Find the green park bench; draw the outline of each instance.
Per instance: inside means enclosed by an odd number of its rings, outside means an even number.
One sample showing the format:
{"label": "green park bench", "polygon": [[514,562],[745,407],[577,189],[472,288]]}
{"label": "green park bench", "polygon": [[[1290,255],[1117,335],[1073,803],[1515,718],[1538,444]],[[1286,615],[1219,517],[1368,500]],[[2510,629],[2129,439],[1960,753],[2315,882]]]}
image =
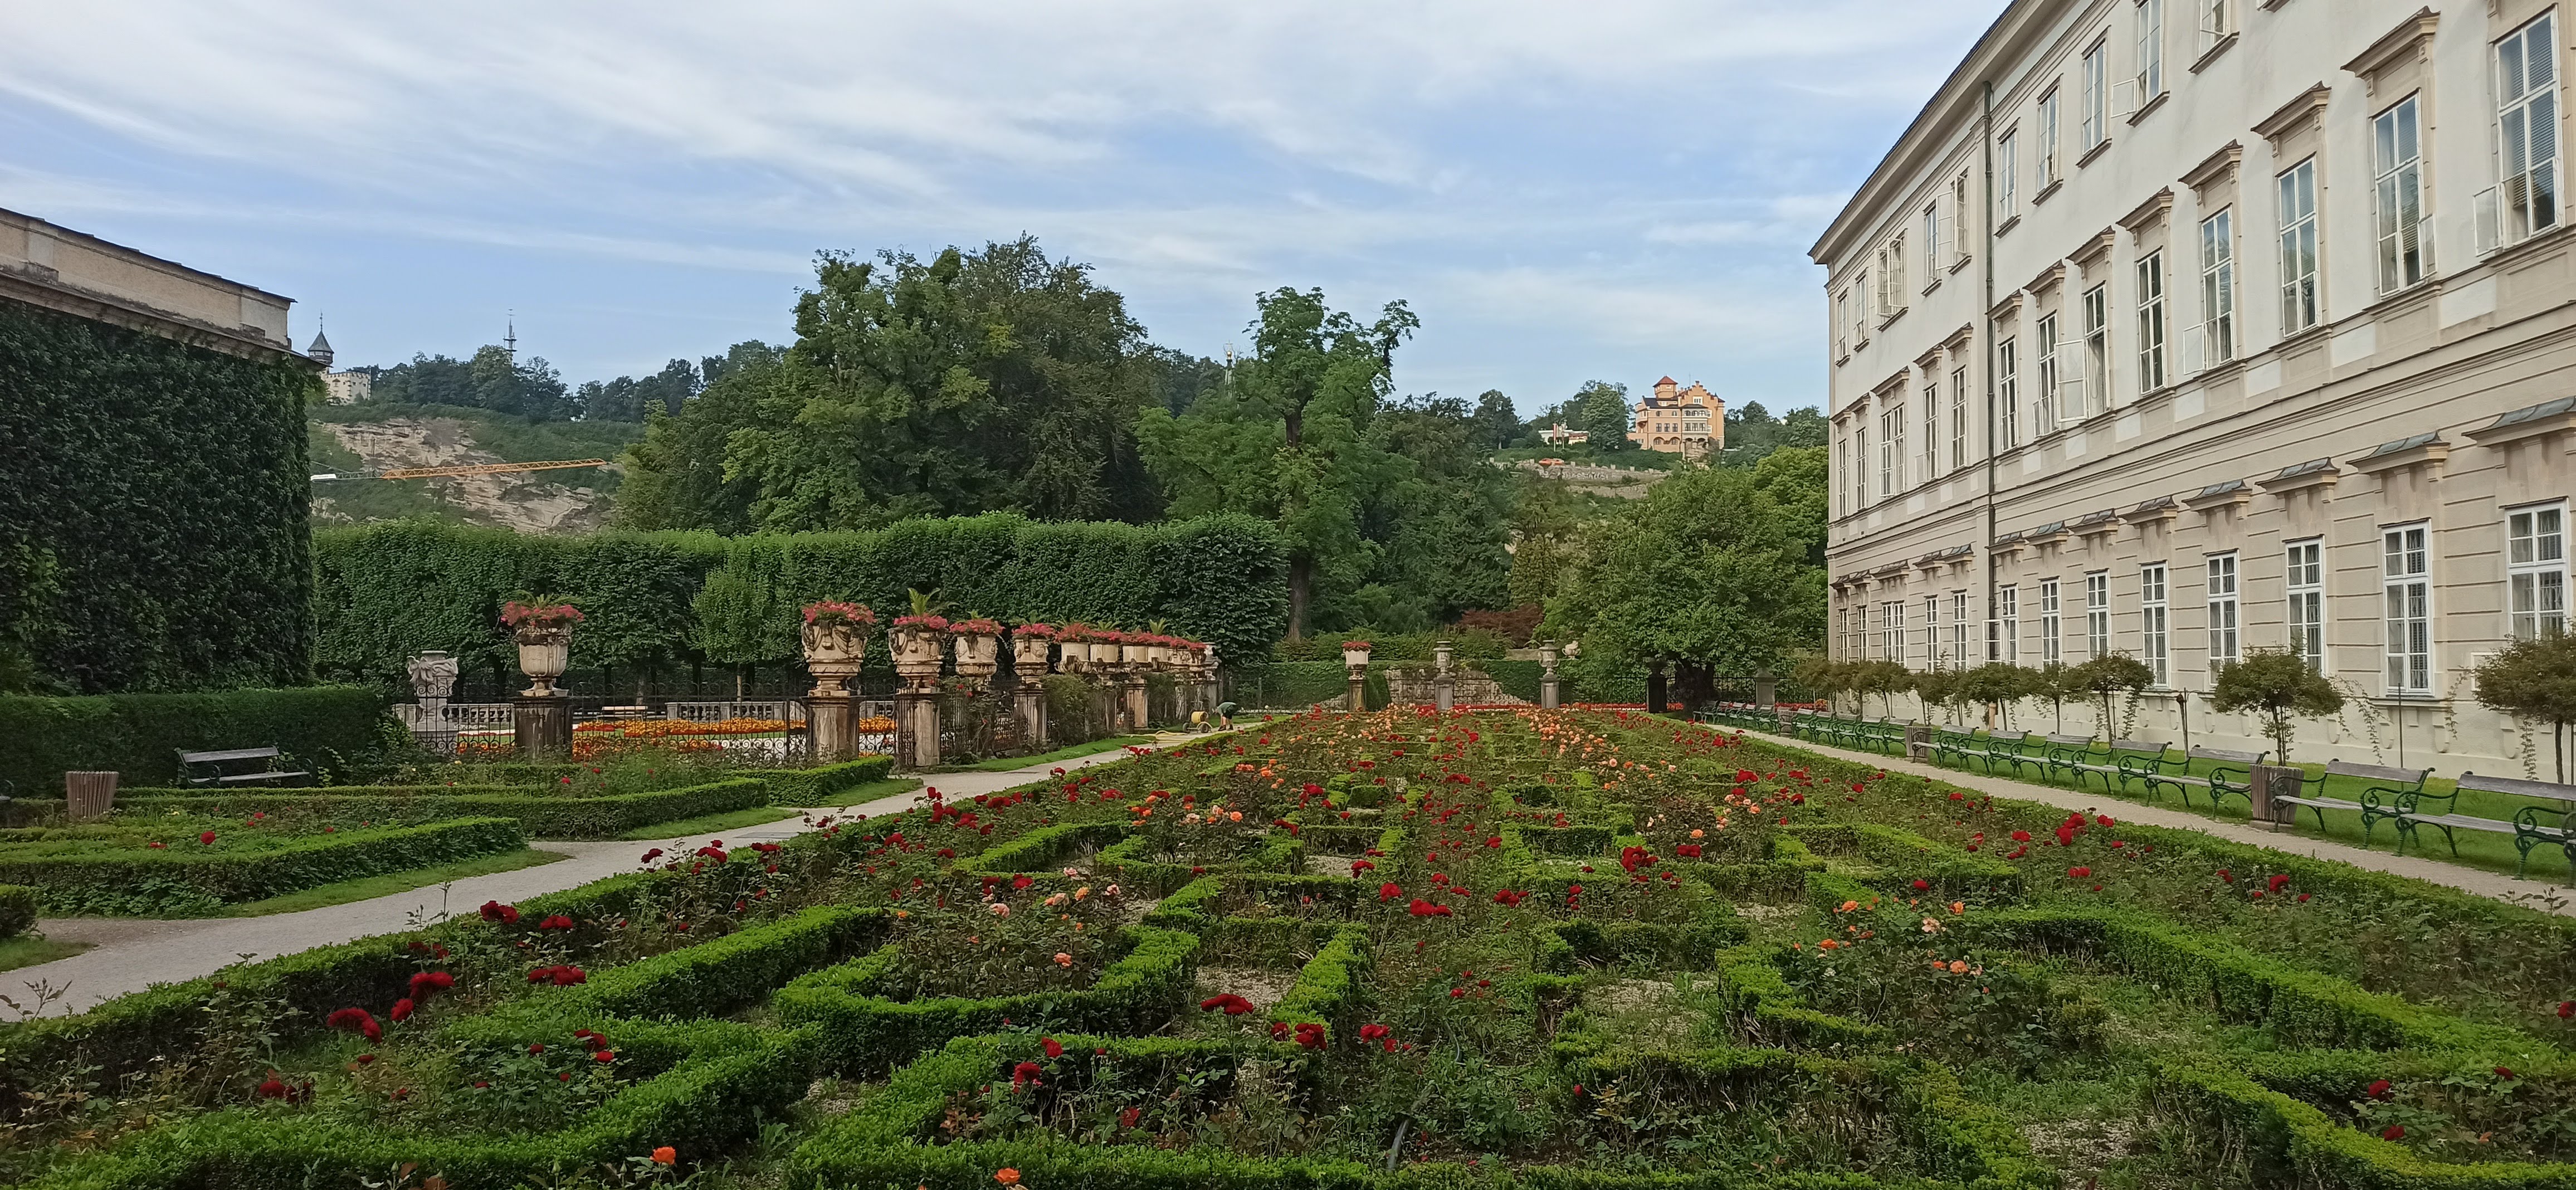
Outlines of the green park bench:
{"label": "green park bench", "polygon": [[2108,747],[2091,736],[2051,734],[2043,737],[2041,766],[2045,783],[2056,784],[2060,773],[2067,773],[2076,784],[2080,785],[2080,775],[2084,767],[2091,764],[2108,763],[2111,757]]}
{"label": "green park bench", "polygon": [[1970,760],[1980,757],[1984,750],[1973,730],[1962,730],[1954,728],[1936,727],[1933,734],[1932,753],[1935,764],[1952,765],[1964,768]]}
{"label": "green park bench", "polygon": [[[2144,782],[2151,801],[2160,789],[2170,787],[2180,795],[2187,809],[2191,804],[2191,789],[2207,791],[2213,811],[2217,809],[2223,796],[2250,797],[2251,771],[2268,757],[2268,751],[2251,752],[2193,747],[2177,758],[2161,745],[2152,757],[2141,757],[2129,768],[2128,777]],[[2192,773],[2194,762],[2210,762],[2201,775]]]}
{"label": "green park bench", "polygon": [[[183,786],[225,788],[257,785],[274,786],[312,777],[311,773],[299,770],[285,770],[275,767],[282,755],[280,747],[269,747],[196,751],[176,750]],[[235,766],[250,764],[257,771],[233,771]]]}
{"label": "green park bench", "polygon": [[2511,823],[2518,858],[2516,878],[2526,875],[2529,852],[2542,845],[2558,845],[2569,860],[2571,883],[2576,883],[2576,785],[2528,779],[2485,776],[2463,772],[2455,788],[2556,803],[2556,810],[2529,805],[2517,812]]}
{"label": "green park bench", "polygon": [[2408,841],[2415,838],[2419,827],[2429,825],[2442,830],[2456,858],[2455,828],[2486,829],[2472,824],[2483,823],[2509,830],[2509,824],[2454,814],[2458,792],[2432,793],[2424,787],[2432,771],[2330,761],[2326,766],[2327,775],[2377,782],[2363,789],[2359,802],[2367,846],[2378,821],[2391,821],[2397,831],[2396,853],[2402,855]]}
{"label": "green park bench", "polygon": [[2044,758],[2035,762],[2030,750],[2035,746],[2033,736],[2027,733],[2006,733],[1989,732],[1982,755],[1977,757],[1989,774],[1994,773],[1999,764],[2011,766],[2013,773],[2017,778],[2024,763],[2044,763]]}

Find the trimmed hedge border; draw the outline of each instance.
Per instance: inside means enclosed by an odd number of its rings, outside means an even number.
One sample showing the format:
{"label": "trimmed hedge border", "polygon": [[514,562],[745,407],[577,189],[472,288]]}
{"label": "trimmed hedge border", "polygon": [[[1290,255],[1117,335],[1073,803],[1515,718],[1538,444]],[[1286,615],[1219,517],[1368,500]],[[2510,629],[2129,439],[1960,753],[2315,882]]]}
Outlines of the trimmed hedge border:
{"label": "trimmed hedge border", "polygon": [[337,787],[307,791],[242,790],[217,795],[175,790],[149,790],[118,798],[120,809],[216,814],[262,812],[287,820],[302,814],[357,820],[441,819],[468,815],[512,819],[528,837],[544,839],[614,839],[638,827],[776,804],[771,786],[759,779],[741,777],[697,786],[595,797],[561,796],[530,787],[487,786]]}
{"label": "trimmed hedge border", "polygon": [[769,805],[792,808],[820,807],[826,799],[850,789],[891,777],[894,770],[894,757],[873,755],[834,764],[800,769],[749,770],[743,775],[768,782]]}
{"label": "trimmed hedge border", "polygon": [[194,914],[352,879],[414,869],[523,848],[526,842],[518,823],[507,818],[482,817],[302,839],[275,850],[240,854],[198,855],[179,850],[116,856],[10,859],[0,845],[0,881],[36,887],[46,909],[57,913]]}
{"label": "trimmed hedge border", "polygon": [[0,777],[27,797],[59,797],[65,771],[118,771],[129,788],[178,779],[177,751],[279,746],[290,767],[308,770],[325,780],[357,770],[373,760],[411,746],[409,736],[387,710],[384,694],[370,687],[330,686],[308,688],[160,694],[121,694],[73,697],[0,696],[0,737],[11,744],[0,752]]}
{"label": "trimmed hedge border", "polygon": [[24,885],[0,884],[0,939],[15,937],[30,929],[40,914],[41,895],[38,889]]}

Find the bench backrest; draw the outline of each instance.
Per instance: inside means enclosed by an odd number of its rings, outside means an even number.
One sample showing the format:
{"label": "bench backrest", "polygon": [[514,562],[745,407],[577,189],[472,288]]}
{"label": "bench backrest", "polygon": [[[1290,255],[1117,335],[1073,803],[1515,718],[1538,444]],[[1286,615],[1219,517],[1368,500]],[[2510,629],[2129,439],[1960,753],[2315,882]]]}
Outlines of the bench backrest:
{"label": "bench backrest", "polygon": [[203,751],[179,751],[179,758],[182,764],[190,765],[203,764],[216,764],[234,761],[260,759],[273,759],[282,755],[279,748],[272,746],[259,748]]}
{"label": "bench backrest", "polygon": [[2113,751],[2145,754],[2160,757],[2170,750],[2170,742],[2152,742],[2140,740],[2114,739],[2110,746]]}
{"label": "bench backrest", "polygon": [[2463,773],[2456,782],[2458,789],[2501,793],[2519,796],[2576,801],[2576,785],[2565,784],[2529,779],[2478,775],[2474,773]]}
{"label": "bench backrest", "polygon": [[2186,752],[2190,759],[2204,759],[2244,765],[2259,764],[2269,753],[2260,750],[2251,752],[2193,747]]}
{"label": "bench backrest", "polygon": [[2391,781],[2412,784],[2420,783],[2432,772],[2429,768],[2421,770],[2405,769],[2387,766],[2352,763],[2331,759],[2324,767],[2328,775],[2351,777],[2370,780]]}
{"label": "bench backrest", "polygon": [[2097,743],[2091,736],[2049,735],[2044,738],[2050,743],[2070,747],[2089,747]]}

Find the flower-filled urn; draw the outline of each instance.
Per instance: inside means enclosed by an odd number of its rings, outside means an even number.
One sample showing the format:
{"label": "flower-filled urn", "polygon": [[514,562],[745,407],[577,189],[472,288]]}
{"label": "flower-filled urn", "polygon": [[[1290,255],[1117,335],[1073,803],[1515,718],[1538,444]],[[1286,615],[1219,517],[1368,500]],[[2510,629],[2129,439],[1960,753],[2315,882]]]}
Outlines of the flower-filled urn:
{"label": "flower-filled urn", "polygon": [[1059,633],[1054,626],[1040,623],[1022,625],[1012,631],[1012,644],[1015,670],[1024,680],[1048,673],[1050,650]]}
{"label": "flower-filled urn", "polygon": [[1061,647],[1059,653],[1059,665],[1062,672],[1073,674],[1087,673],[1091,671],[1089,642],[1092,630],[1080,623],[1066,624],[1058,631],[1057,639]]}
{"label": "flower-filled urn", "polygon": [[1344,641],[1341,646],[1344,664],[1348,667],[1355,669],[1363,668],[1368,664],[1373,646],[1371,642],[1363,640]]}
{"label": "flower-filled urn", "polygon": [[823,599],[804,607],[800,636],[806,665],[818,682],[811,695],[821,697],[847,696],[850,692],[848,683],[858,675],[863,659],[867,635],[876,623],[874,612],[865,605]]}
{"label": "flower-filled urn", "polygon": [[502,606],[501,622],[513,631],[520,670],[532,680],[531,687],[521,692],[524,697],[554,697],[565,693],[554,684],[567,670],[572,627],[584,619],[583,613],[566,601],[541,596],[527,601],[509,601]]}
{"label": "flower-filled urn", "polygon": [[894,663],[899,675],[910,679],[935,678],[941,667],[948,625],[944,617],[934,614],[911,614],[894,619],[890,639]]}
{"label": "flower-filled urn", "polygon": [[1004,629],[1000,624],[990,619],[976,617],[950,624],[948,630],[953,640],[956,671],[960,677],[977,680],[988,679],[998,671],[998,652]]}
{"label": "flower-filled urn", "polygon": [[1142,673],[1150,667],[1152,645],[1149,633],[1122,633],[1119,661],[1131,672]]}

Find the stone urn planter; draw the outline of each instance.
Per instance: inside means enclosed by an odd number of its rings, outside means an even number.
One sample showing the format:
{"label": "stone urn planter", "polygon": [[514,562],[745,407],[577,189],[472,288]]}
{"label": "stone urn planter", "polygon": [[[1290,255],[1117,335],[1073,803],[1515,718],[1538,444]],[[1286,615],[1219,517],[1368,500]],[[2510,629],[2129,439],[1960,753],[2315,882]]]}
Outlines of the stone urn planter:
{"label": "stone urn planter", "polygon": [[1043,675],[1048,672],[1050,652],[1057,634],[1053,627],[1045,624],[1027,624],[1013,630],[1012,643],[1015,670],[1024,681]]}
{"label": "stone urn planter", "polygon": [[876,621],[873,612],[863,605],[821,601],[803,608],[804,622],[799,629],[804,658],[817,683],[811,693],[812,697],[847,697],[851,692],[848,684],[857,677],[863,661],[867,634]]}
{"label": "stone urn planter", "polygon": [[1345,641],[1342,646],[1342,658],[1346,666],[1355,669],[1362,669],[1368,664],[1373,646],[1371,642],[1363,641]]}
{"label": "stone urn planter", "polygon": [[1131,672],[1141,673],[1150,667],[1153,649],[1146,634],[1130,633],[1125,635],[1120,644],[1120,662]]}
{"label": "stone urn planter", "polygon": [[532,686],[521,693],[525,697],[554,697],[563,693],[554,684],[568,668],[571,629],[585,617],[569,603],[553,597],[540,596],[526,601],[512,600],[502,605],[501,622],[514,632],[520,670],[532,680]]}
{"label": "stone urn planter", "polygon": [[932,615],[898,617],[895,621],[890,638],[893,660],[899,675],[910,681],[936,680],[941,668],[948,623],[943,617]]}
{"label": "stone urn planter", "polygon": [[948,630],[953,640],[956,672],[961,677],[978,681],[989,679],[998,671],[998,653],[1003,630],[1001,625],[989,619],[975,618],[951,624]]}
{"label": "stone urn planter", "polygon": [[1061,672],[1072,674],[1084,674],[1090,672],[1089,631],[1079,625],[1069,625],[1060,630],[1058,638],[1061,647],[1058,654],[1058,665]]}

